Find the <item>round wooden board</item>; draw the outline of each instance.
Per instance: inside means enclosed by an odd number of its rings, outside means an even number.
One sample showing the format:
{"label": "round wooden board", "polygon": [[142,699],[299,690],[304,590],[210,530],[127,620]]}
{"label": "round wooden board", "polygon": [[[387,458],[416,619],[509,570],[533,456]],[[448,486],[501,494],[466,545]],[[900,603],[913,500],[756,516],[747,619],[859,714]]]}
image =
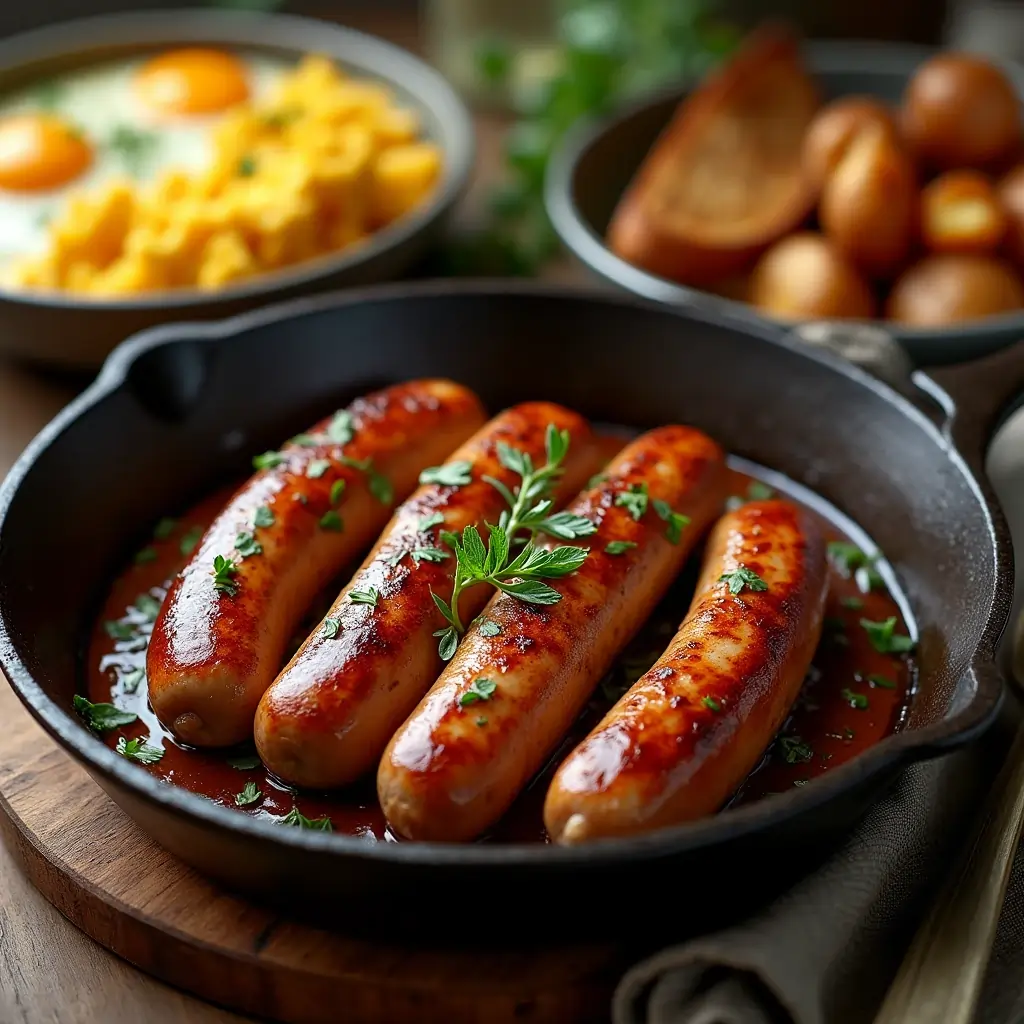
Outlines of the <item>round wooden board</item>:
{"label": "round wooden board", "polygon": [[[169,855],[138,829],[77,764],[58,748],[29,716],[0,677],[0,833],[32,882],[60,912],[97,942],[143,970],[211,1002],[245,1013],[295,1024],[345,1021],[431,1024],[606,1021],[612,988],[628,962],[624,949],[606,945],[571,946],[554,952],[489,952],[483,948],[454,952],[377,944],[306,926],[224,891]],[[482,937],[486,921],[468,921],[469,938]],[[467,900],[472,913],[486,913],[485,907]]]}

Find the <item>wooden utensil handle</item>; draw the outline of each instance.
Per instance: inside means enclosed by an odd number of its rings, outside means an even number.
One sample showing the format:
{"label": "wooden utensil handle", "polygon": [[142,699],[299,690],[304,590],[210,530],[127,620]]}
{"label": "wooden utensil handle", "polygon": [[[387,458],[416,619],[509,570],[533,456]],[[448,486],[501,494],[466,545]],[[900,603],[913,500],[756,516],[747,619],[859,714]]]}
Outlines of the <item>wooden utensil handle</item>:
{"label": "wooden utensil handle", "polygon": [[990,794],[981,823],[966,854],[941,891],[927,919],[917,933],[882,1006],[874,1024],[970,1024],[993,942],[1013,860],[1024,821],[1024,726],[1018,732],[1008,756]]}

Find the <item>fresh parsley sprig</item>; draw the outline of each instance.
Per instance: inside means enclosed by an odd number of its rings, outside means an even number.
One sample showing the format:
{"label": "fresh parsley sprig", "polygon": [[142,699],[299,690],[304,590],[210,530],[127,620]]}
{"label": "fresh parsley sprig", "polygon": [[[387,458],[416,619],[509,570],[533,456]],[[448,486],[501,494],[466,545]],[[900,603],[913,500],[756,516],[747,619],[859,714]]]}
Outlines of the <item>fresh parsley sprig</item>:
{"label": "fresh parsley sprig", "polygon": [[238,584],[233,578],[238,571],[234,561],[221,555],[216,555],[214,558],[212,575],[214,579],[214,589],[233,598],[238,592]]}
{"label": "fresh parsley sprig", "polygon": [[[443,660],[450,660],[465,629],[459,613],[459,599],[463,590],[483,582],[528,603],[547,605],[557,603],[561,595],[542,580],[563,577],[577,570],[590,552],[588,547],[560,546],[550,549],[538,547],[533,541],[540,532],[564,539],[574,539],[594,533],[595,525],[583,517],[564,513],[551,514],[553,487],[564,471],[562,464],[569,450],[570,434],[549,423],[545,439],[546,463],[536,468],[529,454],[499,441],[497,452],[502,466],[521,476],[521,483],[514,491],[501,481],[489,476],[482,478],[494,487],[510,506],[501,513],[497,525],[491,526],[486,546],[476,526],[468,525],[459,535],[450,531],[440,531],[440,539],[453,550],[457,561],[450,604],[435,594],[433,600],[449,625],[433,635],[440,637],[439,652]],[[528,532],[523,548],[513,557],[511,548],[521,540],[519,533]]]}
{"label": "fresh parsley sprig", "polygon": [[164,749],[149,744],[141,737],[128,740],[122,736],[117,740],[116,752],[127,759],[146,765],[154,764],[164,756]]}

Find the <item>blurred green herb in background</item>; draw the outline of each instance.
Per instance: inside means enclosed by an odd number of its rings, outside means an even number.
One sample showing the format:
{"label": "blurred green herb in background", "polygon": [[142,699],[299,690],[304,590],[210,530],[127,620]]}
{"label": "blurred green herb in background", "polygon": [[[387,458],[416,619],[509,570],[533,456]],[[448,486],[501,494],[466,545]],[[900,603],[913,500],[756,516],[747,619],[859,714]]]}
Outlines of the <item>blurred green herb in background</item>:
{"label": "blurred green herb in background", "polygon": [[[567,7],[558,22],[558,44],[550,76],[512,93],[512,100],[517,116],[504,141],[505,181],[491,193],[486,227],[476,235],[458,241],[448,252],[451,273],[533,274],[557,250],[557,240],[543,207],[543,182],[549,158],[564,132],[581,117],[604,114],[630,99],[673,82],[691,81],[703,74],[736,46],[738,34],[713,18],[715,0],[579,0]],[[479,75],[495,89],[507,83],[514,55],[503,41],[493,37],[481,43],[476,56]]]}

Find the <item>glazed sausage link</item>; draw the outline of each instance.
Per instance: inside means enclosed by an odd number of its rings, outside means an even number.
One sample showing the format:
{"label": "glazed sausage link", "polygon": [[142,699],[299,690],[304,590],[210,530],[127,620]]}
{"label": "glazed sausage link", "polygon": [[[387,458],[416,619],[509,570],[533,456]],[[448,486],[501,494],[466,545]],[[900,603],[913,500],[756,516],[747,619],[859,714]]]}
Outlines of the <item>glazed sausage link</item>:
{"label": "glazed sausage link", "polygon": [[[154,628],[147,659],[150,699],[159,718],[181,741],[198,746],[228,745],[250,739],[257,703],[278,670],[288,639],[314,596],[373,541],[390,516],[393,502],[411,492],[421,469],[442,459],[481,425],[485,417],[480,401],[466,388],[445,380],[420,380],[397,385],[364,397],[262,460],[264,465],[234,496],[206,532],[188,564],[172,584]],[[233,563],[214,576],[215,558]]]}
{"label": "glazed sausage link", "polygon": [[[599,466],[600,454],[595,437],[583,417],[551,402],[521,404],[498,415],[449,458],[443,479],[462,483],[429,483],[421,487],[397,512],[375,547],[314,631],[264,695],[255,718],[255,739],[263,762],[282,779],[308,787],[333,788],[350,782],[375,766],[388,740],[442,670],[435,633],[447,625],[432,596],[451,602],[456,561],[439,540],[440,531],[461,531],[466,525],[496,522],[507,504],[488,477],[513,490],[521,479],[499,459],[499,445],[506,444],[529,455],[535,467],[545,463],[545,439],[549,424],[570,434],[570,446],[554,496],[557,501],[575,492]],[[490,587],[478,586],[463,592],[459,609],[465,622],[478,613],[490,595]],[[371,605],[358,595],[377,595]]]}
{"label": "glazed sausage link", "polygon": [[553,840],[567,843],[614,835],[634,834],[716,812],[755,766],[785,720],[798,693],[820,637],[827,590],[826,551],[821,533],[811,514],[784,500],[749,503],[723,517],[710,538],[701,578],[686,618],[662,658],[632,687],[560,766],[548,790],[544,820]]}
{"label": "glazed sausage link", "polygon": [[577,573],[551,583],[562,599],[545,608],[499,593],[483,611],[489,629],[476,625],[468,631],[452,661],[387,747],[378,772],[378,795],[391,826],[409,838],[449,841],[467,840],[483,832],[500,817],[567,730],[616,655],[647,617],[724,501],[726,474],[723,451],[708,437],[687,427],[669,426],[648,433],[627,446],[606,468],[603,480],[576,498],[569,510],[594,522],[598,531],[581,542],[591,550]]}

